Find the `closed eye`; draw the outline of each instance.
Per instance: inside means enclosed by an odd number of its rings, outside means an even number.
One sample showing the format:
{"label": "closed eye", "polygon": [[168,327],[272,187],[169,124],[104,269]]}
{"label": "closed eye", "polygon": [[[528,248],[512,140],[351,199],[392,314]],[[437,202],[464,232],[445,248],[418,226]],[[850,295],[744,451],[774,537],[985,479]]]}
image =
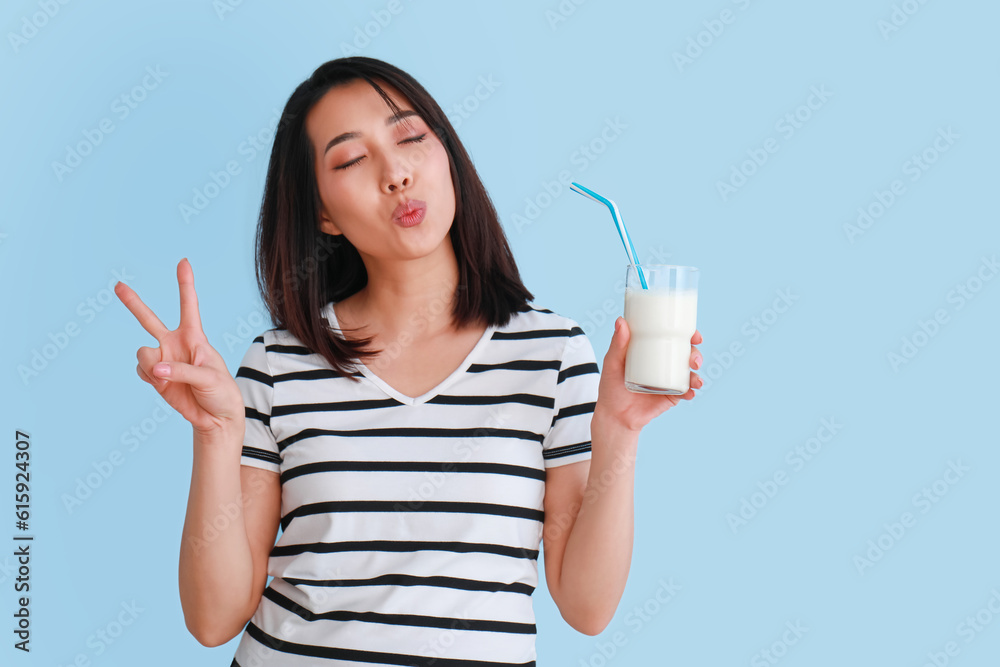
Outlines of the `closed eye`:
{"label": "closed eye", "polygon": [[[365,156],[362,155],[355,159],[336,167],[337,170],[344,170],[358,164]],[[424,132],[423,134],[408,138],[399,143],[418,143],[424,141],[427,135]]]}

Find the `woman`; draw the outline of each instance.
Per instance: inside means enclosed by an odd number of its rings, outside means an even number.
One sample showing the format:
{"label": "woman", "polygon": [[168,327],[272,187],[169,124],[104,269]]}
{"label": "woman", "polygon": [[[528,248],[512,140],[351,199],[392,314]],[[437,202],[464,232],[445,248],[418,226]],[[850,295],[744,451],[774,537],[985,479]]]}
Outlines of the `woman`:
{"label": "woman", "polygon": [[[121,282],[115,292],[161,347],[139,349],[137,372],[194,426],[192,483],[180,554],[180,591],[187,627],[202,645],[220,646],[244,630],[232,665],[392,664],[533,665],[535,626],[531,604],[541,541],[549,591],[569,625],[590,636],[600,633],[612,618],[626,582],[632,552],[634,464],[639,432],[651,419],[695,392],[678,397],[633,394],[624,388],[624,356],[630,332],[621,317],[600,372],[591,345],[574,321],[532,304],[533,297],[522,283],[495,210],[464,148],[440,107],[411,76],[381,61],[356,56],[327,62],[295,90],[285,106],[274,140],[257,234],[257,282],[275,325],[252,341],[235,379],[202,333],[191,265],[180,261],[181,324],[172,332]],[[703,384],[692,371],[691,387]]]}

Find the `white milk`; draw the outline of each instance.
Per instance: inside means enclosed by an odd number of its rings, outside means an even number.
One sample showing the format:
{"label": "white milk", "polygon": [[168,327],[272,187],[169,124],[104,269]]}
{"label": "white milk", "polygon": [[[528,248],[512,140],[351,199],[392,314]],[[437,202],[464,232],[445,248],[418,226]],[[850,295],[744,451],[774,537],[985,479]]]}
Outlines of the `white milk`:
{"label": "white milk", "polygon": [[691,339],[696,329],[697,289],[628,289],[625,294],[624,315],[631,333],[626,355],[625,376],[626,385],[633,390],[651,390],[656,393],[684,394],[689,390]]}

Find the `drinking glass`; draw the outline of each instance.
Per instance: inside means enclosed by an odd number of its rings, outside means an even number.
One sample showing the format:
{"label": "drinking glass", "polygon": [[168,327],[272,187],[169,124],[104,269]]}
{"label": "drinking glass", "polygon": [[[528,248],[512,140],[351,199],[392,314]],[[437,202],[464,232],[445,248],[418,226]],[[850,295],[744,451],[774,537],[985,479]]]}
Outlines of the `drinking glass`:
{"label": "drinking glass", "polygon": [[624,316],[629,326],[631,335],[626,353],[625,382],[627,390],[638,393],[680,395],[689,391],[691,339],[696,329],[698,269],[693,267],[661,264],[640,265],[647,288],[642,286],[636,265],[629,264],[627,268]]}

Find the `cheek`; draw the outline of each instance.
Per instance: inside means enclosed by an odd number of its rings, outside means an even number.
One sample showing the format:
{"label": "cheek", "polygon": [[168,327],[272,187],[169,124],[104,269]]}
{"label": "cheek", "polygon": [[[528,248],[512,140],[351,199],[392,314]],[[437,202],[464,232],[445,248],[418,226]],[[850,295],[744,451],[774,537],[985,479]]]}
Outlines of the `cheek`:
{"label": "cheek", "polygon": [[433,173],[437,176],[442,188],[453,189],[450,165],[448,154],[443,145],[437,144],[434,149],[428,156],[427,162]]}
{"label": "cheek", "polygon": [[353,175],[346,172],[329,172],[319,181],[321,197],[326,201],[340,205],[351,200],[351,195],[357,191],[357,184],[353,182],[356,180]]}
{"label": "cheek", "polygon": [[321,175],[317,180],[317,185],[320,199],[324,207],[330,210],[336,208],[332,205],[340,200],[336,185],[331,182],[331,180],[325,178]]}
{"label": "cheek", "polygon": [[329,216],[339,225],[356,217],[356,211],[360,208],[357,202],[357,189],[352,187],[343,179],[331,178],[333,179],[321,179],[318,184],[321,203]]}

